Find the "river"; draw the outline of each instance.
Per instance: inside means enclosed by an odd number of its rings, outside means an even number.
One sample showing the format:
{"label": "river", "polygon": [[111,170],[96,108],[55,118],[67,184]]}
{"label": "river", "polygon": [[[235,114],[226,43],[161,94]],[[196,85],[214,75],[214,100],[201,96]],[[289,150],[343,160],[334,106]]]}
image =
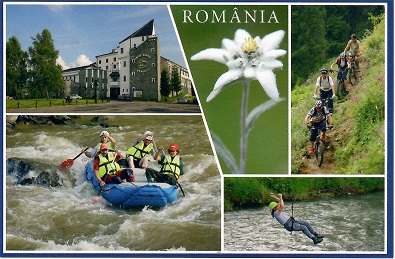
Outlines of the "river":
{"label": "river", "polygon": [[[250,209],[226,212],[224,216],[224,250],[229,251],[278,253],[282,254],[295,252],[312,253],[331,253],[384,252],[385,246],[385,229],[384,192],[379,192],[365,195],[326,199],[294,203],[294,219],[308,221],[316,231],[325,236],[324,241],[316,245],[301,232],[293,232],[291,236],[276,220],[271,217],[268,206],[258,209]],[[291,216],[291,204],[286,203],[284,211]]]}
{"label": "river", "polygon": [[[219,251],[221,247],[221,179],[201,115],[136,115],[132,116],[121,115],[117,116],[104,116],[109,127],[105,128],[89,121],[94,116],[79,116],[73,120],[77,122],[64,125],[33,126],[25,125],[16,129],[6,129],[6,158],[33,159],[48,165],[48,168],[58,168],[65,185],[57,188],[47,188],[39,186],[23,186],[14,184],[13,176],[7,176],[5,183],[5,220],[6,228],[5,243],[6,251],[34,251],[79,252],[87,251],[129,252],[140,251],[144,252],[155,251],[163,252],[184,251]],[[103,200],[93,202],[96,195],[91,185],[84,181],[84,166],[90,160],[83,155],[76,159],[69,172],[60,169],[60,163],[79,154],[80,150],[94,141],[102,130],[106,130],[117,140],[117,148],[125,152],[135,139],[137,135],[149,130],[153,131],[157,146],[163,146],[167,149],[169,144],[178,143],[184,163],[184,169],[186,173],[181,182],[185,197],[179,192],[178,200],[164,208],[158,209],[130,209],[124,210],[115,208]]]}

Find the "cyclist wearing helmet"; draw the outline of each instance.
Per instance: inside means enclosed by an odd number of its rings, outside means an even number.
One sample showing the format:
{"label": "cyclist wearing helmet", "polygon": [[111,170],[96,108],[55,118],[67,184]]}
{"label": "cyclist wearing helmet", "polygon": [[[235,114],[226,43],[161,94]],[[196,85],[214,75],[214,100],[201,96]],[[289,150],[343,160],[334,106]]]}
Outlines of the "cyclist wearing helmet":
{"label": "cyclist wearing helmet", "polygon": [[271,192],[270,196],[278,201],[269,203],[269,209],[271,212],[272,217],[276,219],[279,223],[283,225],[286,230],[291,231],[301,231],[308,237],[313,240],[314,244],[322,242],[324,237],[316,232],[311,226],[308,222],[304,221],[296,220],[292,217],[288,216],[287,214],[283,212],[284,207],[285,207],[281,192],[276,196]]}
{"label": "cyclist wearing helmet", "polygon": [[351,40],[349,41],[348,42],[344,50],[344,51],[346,54],[348,49],[349,50],[350,56],[355,56],[355,62],[358,70],[359,68],[359,56],[362,55],[362,47],[360,42],[357,38],[356,34],[352,34],[351,36]]}
{"label": "cyclist wearing helmet", "polygon": [[331,71],[334,64],[335,66],[335,63],[338,67],[338,70],[337,79],[344,79],[344,84],[347,92],[348,87],[348,83],[347,78],[348,69],[351,67],[351,63],[348,62],[348,58],[346,56],[345,52],[342,52],[335,62],[331,64],[330,69]]}
{"label": "cyclist wearing helmet", "polygon": [[331,114],[330,113],[323,104],[321,100],[317,100],[313,108],[311,108],[305,118],[305,122],[307,127],[310,128],[311,133],[310,138],[310,149],[309,154],[315,153],[314,152],[314,142],[318,134],[318,128],[321,129],[322,133],[322,141],[326,141],[326,129],[327,119],[329,123],[329,128],[333,128],[333,123]]}
{"label": "cyclist wearing helmet", "polygon": [[317,93],[319,88],[320,90],[320,99],[324,101],[326,99],[328,99],[328,104],[329,112],[332,113],[333,111],[333,99],[335,96],[335,92],[333,80],[328,74],[328,69],[324,68],[323,68],[319,71],[321,71],[321,76],[318,77],[316,82],[316,86],[314,92],[314,98],[318,99],[317,98]]}

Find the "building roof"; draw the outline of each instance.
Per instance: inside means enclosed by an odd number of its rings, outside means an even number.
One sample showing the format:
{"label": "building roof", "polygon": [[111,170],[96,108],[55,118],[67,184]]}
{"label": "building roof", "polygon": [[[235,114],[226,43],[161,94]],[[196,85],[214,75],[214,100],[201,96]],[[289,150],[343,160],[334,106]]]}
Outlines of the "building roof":
{"label": "building roof", "polygon": [[118,43],[121,43],[131,38],[139,37],[144,36],[148,36],[155,35],[154,20],[153,18],[152,20],[147,23],[144,25],[139,29],[130,35],[120,42]]}
{"label": "building roof", "polygon": [[96,64],[96,62],[93,63],[89,65],[78,67],[76,67],[68,69],[63,70],[63,72],[68,72],[82,70],[90,68],[93,69],[100,69]]}

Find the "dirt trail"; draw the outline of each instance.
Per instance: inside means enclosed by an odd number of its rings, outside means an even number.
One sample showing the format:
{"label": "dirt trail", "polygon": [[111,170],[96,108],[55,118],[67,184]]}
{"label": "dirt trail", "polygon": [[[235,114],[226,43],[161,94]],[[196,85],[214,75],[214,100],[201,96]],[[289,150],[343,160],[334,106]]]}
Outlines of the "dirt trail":
{"label": "dirt trail", "polygon": [[[303,156],[298,168],[298,174],[334,174],[339,168],[336,161],[335,151],[342,147],[340,142],[350,136],[353,123],[354,120],[340,121],[339,115],[343,114],[342,109],[339,105],[339,101],[336,97],[334,104],[334,115],[333,113],[334,128],[331,130],[327,130],[326,142],[324,143],[325,149],[323,164],[319,167],[317,166],[314,154],[312,155],[307,155],[309,148],[309,144],[307,141],[305,146],[306,154]],[[357,101],[353,99],[354,92],[358,90],[358,85],[360,81],[364,74],[364,70],[369,67],[369,62],[361,63],[361,70],[358,75],[359,77],[356,83],[351,87],[349,83],[349,94],[341,102],[354,102]],[[337,79],[333,75],[332,78]]]}

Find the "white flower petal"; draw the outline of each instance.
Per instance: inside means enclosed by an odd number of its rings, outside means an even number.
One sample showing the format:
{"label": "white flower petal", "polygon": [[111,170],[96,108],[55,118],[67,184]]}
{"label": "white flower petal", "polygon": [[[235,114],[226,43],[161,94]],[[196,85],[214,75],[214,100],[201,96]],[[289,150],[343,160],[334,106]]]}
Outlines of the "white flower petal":
{"label": "white flower petal", "polygon": [[226,38],[222,40],[222,43],[223,49],[224,47],[227,51],[232,52],[240,52],[239,50],[240,48],[236,45],[234,41]]}
{"label": "white flower petal", "polygon": [[287,52],[286,50],[278,49],[274,49],[276,50],[271,50],[265,53],[264,54],[264,58],[272,58],[274,59],[281,56],[285,55]]}
{"label": "white flower petal", "polygon": [[191,57],[191,60],[211,60],[216,61],[221,63],[226,64],[227,61],[226,58],[228,56],[228,52],[222,49],[214,48],[208,48],[210,49],[203,50],[196,54]]}
{"label": "white flower petal", "polygon": [[279,94],[276,83],[276,77],[274,73],[270,70],[266,70],[261,72],[256,73],[256,77],[257,79],[260,83],[266,93],[269,97],[270,98],[276,101],[279,101]]}
{"label": "white flower petal", "polygon": [[247,68],[246,68],[244,72],[244,77],[248,79],[255,79],[256,76],[255,69],[251,68],[251,67]]}
{"label": "white flower petal", "polygon": [[278,30],[278,31],[271,33],[267,35],[263,38],[259,44],[259,48],[264,52],[278,48],[285,34],[285,31],[281,30]]}
{"label": "white flower petal", "polygon": [[243,71],[239,69],[233,69],[235,70],[230,70],[227,72],[221,75],[216,82],[213,90],[209,95],[206,100],[206,102],[208,102],[212,100],[217,94],[223,90],[223,88],[232,83],[236,81],[241,78]]}
{"label": "white flower petal", "polygon": [[268,61],[264,61],[260,64],[260,68],[263,69],[268,69],[283,68],[283,63],[281,61],[275,60],[266,60]]}
{"label": "white flower petal", "polygon": [[234,41],[237,46],[242,47],[244,45],[245,41],[247,38],[251,38],[251,36],[248,32],[243,29],[238,29],[235,34],[235,38]]}

